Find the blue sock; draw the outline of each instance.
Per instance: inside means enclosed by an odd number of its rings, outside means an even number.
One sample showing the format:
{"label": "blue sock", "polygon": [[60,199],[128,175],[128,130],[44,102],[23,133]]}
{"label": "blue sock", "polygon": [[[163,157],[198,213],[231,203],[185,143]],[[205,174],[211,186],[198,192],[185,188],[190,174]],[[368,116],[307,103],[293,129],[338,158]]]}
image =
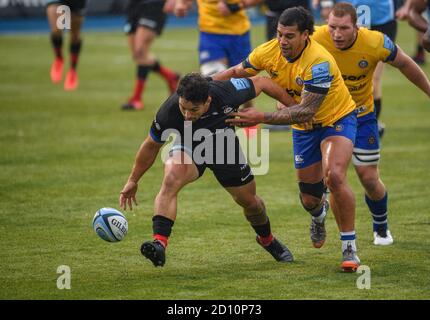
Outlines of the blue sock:
{"label": "blue sock", "polygon": [[342,252],[346,250],[349,245],[351,246],[354,251],[357,251],[356,244],[355,242],[356,238],[355,230],[347,232],[340,232],[340,239],[342,243]]}
{"label": "blue sock", "polygon": [[388,197],[388,193],[386,192],[384,196],[381,200],[376,201],[372,200],[366,195],[365,196],[365,200],[372,214],[373,220],[373,231],[384,230],[386,231],[388,228],[388,216],[387,207]]}

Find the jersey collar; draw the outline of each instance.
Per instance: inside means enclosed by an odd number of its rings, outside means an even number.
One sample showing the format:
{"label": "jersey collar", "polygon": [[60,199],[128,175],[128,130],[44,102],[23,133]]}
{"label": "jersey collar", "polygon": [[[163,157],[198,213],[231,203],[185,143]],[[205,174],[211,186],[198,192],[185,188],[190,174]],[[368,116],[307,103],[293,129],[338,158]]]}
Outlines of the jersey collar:
{"label": "jersey collar", "polygon": [[359,33],[360,29],[358,29],[356,37],[350,46],[346,47],[348,48],[341,49],[341,51],[345,51],[348,50],[354,46],[357,41],[358,37],[359,37]]}

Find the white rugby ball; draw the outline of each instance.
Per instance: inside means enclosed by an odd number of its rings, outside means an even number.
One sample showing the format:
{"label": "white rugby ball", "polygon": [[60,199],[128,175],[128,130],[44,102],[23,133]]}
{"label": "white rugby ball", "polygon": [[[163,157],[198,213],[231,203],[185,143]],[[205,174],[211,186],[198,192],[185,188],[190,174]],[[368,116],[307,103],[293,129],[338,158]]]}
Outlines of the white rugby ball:
{"label": "white rugby ball", "polygon": [[128,231],[128,223],[124,215],[119,211],[113,208],[100,208],[95,214],[93,221],[93,228],[97,235],[104,240],[110,242],[117,242],[122,240],[126,235]]}

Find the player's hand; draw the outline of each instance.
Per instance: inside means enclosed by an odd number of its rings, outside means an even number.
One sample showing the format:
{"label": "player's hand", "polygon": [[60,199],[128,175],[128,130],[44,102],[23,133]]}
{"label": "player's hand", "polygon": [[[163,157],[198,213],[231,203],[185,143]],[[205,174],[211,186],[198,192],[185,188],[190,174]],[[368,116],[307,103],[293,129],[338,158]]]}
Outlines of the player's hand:
{"label": "player's hand", "polygon": [[396,12],[396,18],[400,20],[404,20],[408,19],[409,15],[410,8],[404,5],[403,6],[399,8]]}
{"label": "player's hand", "polygon": [[163,8],[163,12],[169,14],[175,13],[174,12],[175,8],[176,0],[166,0]]}
{"label": "player's hand", "polygon": [[230,118],[226,120],[226,123],[228,123],[233,126],[246,127],[254,126],[264,121],[264,113],[256,110],[255,108],[251,107],[244,109],[239,112],[234,112],[229,114],[229,116],[231,116],[235,118]]}
{"label": "player's hand", "polygon": [[132,203],[133,201],[136,206],[138,205],[136,199],[136,193],[138,188],[138,184],[137,183],[132,181],[128,181],[120,193],[119,204],[120,208],[127,210],[127,204],[131,211],[132,209]]}
{"label": "player's hand", "polygon": [[174,14],[178,17],[184,17],[188,12],[191,6],[183,1],[175,1],[174,12]]}
{"label": "player's hand", "polygon": [[223,17],[231,15],[231,12],[227,5],[224,1],[219,1],[217,5],[218,10]]}

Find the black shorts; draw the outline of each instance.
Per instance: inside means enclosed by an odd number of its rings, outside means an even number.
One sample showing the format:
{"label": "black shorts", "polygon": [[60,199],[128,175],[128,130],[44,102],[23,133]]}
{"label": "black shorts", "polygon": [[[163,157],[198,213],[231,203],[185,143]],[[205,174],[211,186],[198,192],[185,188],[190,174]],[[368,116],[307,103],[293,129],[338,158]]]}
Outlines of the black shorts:
{"label": "black shorts", "polygon": [[[236,136],[235,143],[235,156],[233,161],[228,161],[227,157],[220,163],[216,163],[215,158],[208,164],[197,160],[193,155],[193,151],[197,150],[195,145],[192,150],[180,144],[174,145],[170,151],[170,155],[177,150],[183,151],[191,157],[198,170],[199,176],[200,178],[208,167],[211,170],[218,181],[223,187],[236,187],[245,185],[252,181],[254,178],[253,174],[240,147],[239,141]],[[216,155],[215,148],[213,154]]]}
{"label": "black shorts", "polygon": [[82,16],[84,15],[86,10],[87,0],[48,0],[47,2],[47,6],[54,4],[61,5],[65,5],[69,7],[71,12],[78,15]]}
{"label": "black shorts", "polygon": [[397,31],[397,21],[395,20],[393,20],[389,22],[381,25],[375,25],[371,26],[371,30],[374,30],[379,31],[385,34],[394,42],[396,41]]}
{"label": "black shorts", "polygon": [[142,1],[130,1],[127,10],[127,22],[123,29],[126,34],[134,34],[138,27],[144,27],[154,31],[157,35],[161,35],[162,31],[163,31],[167,16],[163,11],[165,1],[161,0],[155,0],[151,1],[146,0]]}

